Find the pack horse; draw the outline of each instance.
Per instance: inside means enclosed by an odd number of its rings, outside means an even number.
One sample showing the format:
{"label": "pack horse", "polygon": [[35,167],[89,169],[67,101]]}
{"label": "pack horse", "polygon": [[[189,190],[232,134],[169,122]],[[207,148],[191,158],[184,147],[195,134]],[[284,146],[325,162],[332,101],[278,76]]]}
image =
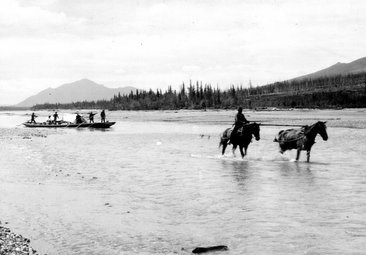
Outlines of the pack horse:
{"label": "pack horse", "polygon": [[233,128],[227,128],[223,133],[222,135],[221,135],[219,147],[223,146],[222,149],[222,155],[224,155],[226,148],[228,145],[229,140],[231,140],[233,146],[232,151],[235,156],[235,151],[238,145],[239,147],[242,158],[247,154],[247,149],[252,140],[253,136],[254,136],[257,141],[260,140],[260,124],[258,124],[254,122],[255,123],[246,124],[242,126],[244,127],[239,128],[233,138],[229,139],[233,134],[232,135]]}
{"label": "pack horse", "polygon": [[314,124],[310,126],[304,126],[299,129],[293,129],[281,130],[273,141],[279,143],[280,151],[281,154],[285,152],[286,150],[297,149],[297,153],[296,160],[299,160],[301,150],[307,151],[307,163],[310,159],[310,152],[313,145],[314,145],[317,134],[321,136],[324,141],[328,141],[328,135],[326,129],[326,122],[319,121]]}

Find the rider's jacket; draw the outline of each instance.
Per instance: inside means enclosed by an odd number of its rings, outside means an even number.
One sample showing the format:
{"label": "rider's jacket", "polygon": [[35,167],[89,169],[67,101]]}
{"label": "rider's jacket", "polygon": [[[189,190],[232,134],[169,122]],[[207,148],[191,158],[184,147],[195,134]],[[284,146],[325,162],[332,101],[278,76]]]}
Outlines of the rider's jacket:
{"label": "rider's jacket", "polygon": [[243,113],[240,113],[238,112],[235,117],[235,126],[241,126],[246,123],[247,123],[247,121]]}

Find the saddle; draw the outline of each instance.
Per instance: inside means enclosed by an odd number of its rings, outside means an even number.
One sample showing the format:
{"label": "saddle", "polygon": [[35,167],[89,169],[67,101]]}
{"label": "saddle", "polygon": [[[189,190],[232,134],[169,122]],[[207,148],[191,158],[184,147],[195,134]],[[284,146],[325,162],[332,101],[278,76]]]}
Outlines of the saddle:
{"label": "saddle", "polygon": [[[243,133],[244,127],[241,127],[237,129],[236,134],[236,135],[241,134]],[[234,128],[230,128],[227,133],[227,136],[230,138],[232,134],[232,133],[234,130]]]}
{"label": "saddle", "polygon": [[240,127],[239,129],[238,127],[236,134],[242,134],[244,130],[244,127]]}

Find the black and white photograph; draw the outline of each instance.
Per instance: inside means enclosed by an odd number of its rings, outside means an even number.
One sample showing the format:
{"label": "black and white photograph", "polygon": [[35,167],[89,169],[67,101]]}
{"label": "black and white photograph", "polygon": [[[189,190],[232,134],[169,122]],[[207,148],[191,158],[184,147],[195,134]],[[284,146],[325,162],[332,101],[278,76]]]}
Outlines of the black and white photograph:
{"label": "black and white photograph", "polygon": [[0,255],[187,255],[191,254],[224,255],[365,255],[366,248],[366,2],[358,0],[96,0],[0,0]]}

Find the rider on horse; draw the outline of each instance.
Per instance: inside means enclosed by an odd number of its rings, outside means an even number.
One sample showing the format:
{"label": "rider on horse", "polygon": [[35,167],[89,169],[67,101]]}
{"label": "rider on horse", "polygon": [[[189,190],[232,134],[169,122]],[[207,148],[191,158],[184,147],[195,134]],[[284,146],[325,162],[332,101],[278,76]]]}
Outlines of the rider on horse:
{"label": "rider on horse", "polygon": [[242,107],[240,107],[239,106],[238,111],[235,117],[234,127],[230,136],[230,140],[229,143],[233,144],[234,137],[236,136],[238,129],[242,127],[246,124],[249,123],[242,112]]}

